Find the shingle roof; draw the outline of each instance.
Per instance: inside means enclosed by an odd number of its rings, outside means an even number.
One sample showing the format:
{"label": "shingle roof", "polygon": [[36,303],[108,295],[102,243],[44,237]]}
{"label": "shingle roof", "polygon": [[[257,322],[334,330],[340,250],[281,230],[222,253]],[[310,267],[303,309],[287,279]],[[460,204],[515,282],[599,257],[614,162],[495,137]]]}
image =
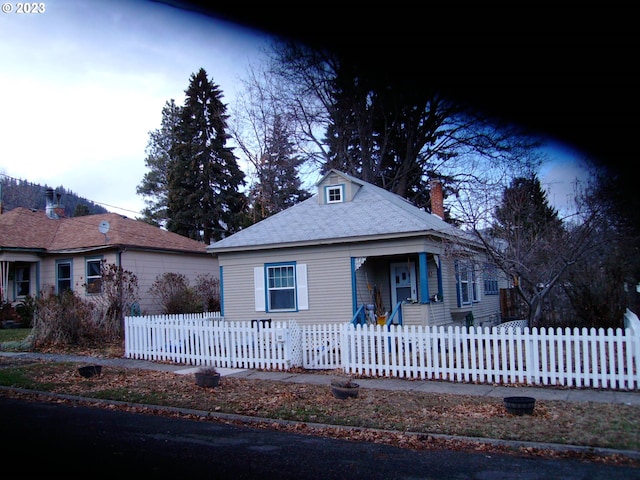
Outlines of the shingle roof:
{"label": "shingle roof", "polygon": [[209,246],[208,250],[212,252],[229,249],[240,249],[307,242],[316,243],[366,240],[366,237],[385,236],[405,236],[411,234],[432,234],[444,236],[461,235],[462,231],[445,222],[437,216],[418,208],[400,196],[368,183],[342,174],[346,178],[356,181],[361,187],[350,202],[327,204],[319,204],[317,194],[308,199]]}
{"label": "shingle roof", "polygon": [[[78,217],[54,219],[48,218],[43,210],[32,210],[19,207],[0,215],[0,248],[41,249],[49,252],[114,246],[202,253],[207,253],[205,244],[171,232],[166,231],[141,221],[135,220],[113,213],[82,216]],[[98,227],[104,220],[110,224],[106,235],[100,232]]]}

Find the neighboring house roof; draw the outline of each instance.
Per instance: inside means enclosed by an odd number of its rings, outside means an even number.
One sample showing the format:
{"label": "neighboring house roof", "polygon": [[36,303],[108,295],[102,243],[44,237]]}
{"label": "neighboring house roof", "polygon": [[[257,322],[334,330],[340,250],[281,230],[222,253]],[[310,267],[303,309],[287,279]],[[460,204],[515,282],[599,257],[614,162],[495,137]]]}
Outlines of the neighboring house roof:
{"label": "neighboring house roof", "polygon": [[[39,250],[48,253],[86,251],[117,247],[195,253],[207,253],[205,244],[159,228],[143,222],[112,213],[53,219],[48,217],[43,210],[34,210],[18,207],[0,215],[0,250],[6,249]],[[100,224],[106,221],[110,226],[105,235],[99,231]]]}
{"label": "neighboring house roof", "polygon": [[210,245],[207,249],[212,252],[267,248],[305,244],[348,242],[367,240],[374,238],[392,238],[431,234],[444,237],[467,236],[464,232],[447,223],[437,216],[418,208],[402,197],[374,185],[338,171],[332,170],[319,181],[319,186],[329,174],[336,174],[360,186],[352,200],[341,203],[320,204],[317,193],[308,199],[261,221],[243,230]]}

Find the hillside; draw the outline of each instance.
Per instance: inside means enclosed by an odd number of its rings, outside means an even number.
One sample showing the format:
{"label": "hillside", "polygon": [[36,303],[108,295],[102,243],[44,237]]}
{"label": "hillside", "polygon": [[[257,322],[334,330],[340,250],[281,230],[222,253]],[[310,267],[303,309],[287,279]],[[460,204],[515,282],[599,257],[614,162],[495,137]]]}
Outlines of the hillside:
{"label": "hillside", "polygon": [[26,180],[19,180],[6,176],[0,175],[0,201],[1,209],[0,213],[8,211],[18,207],[22,207],[32,209],[44,210],[46,205],[45,200],[45,190],[52,187],[60,197],[60,202],[64,208],[65,216],[70,217],[86,214],[95,214],[108,213],[109,210],[88,200],[61,186],[54,187],[47,184],[43,185],[32,183]]}

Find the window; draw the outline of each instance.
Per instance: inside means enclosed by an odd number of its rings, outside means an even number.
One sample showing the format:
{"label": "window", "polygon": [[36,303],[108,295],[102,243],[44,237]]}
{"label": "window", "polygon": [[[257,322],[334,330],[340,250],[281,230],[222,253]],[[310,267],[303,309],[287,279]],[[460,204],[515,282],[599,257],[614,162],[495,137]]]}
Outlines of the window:
{"label": "window", "polygon": [[295,297],[295,276],[294,265],[283,265],[281,266],[273,266],[267,267],[267,287],[268,293],[267,298],[269,311],[284,310],[295,310],[296,306]]}
{"label": "window", "polygon": [[72,265],[70,260],[65,260],[63,261],[57,261],[56,268],[56,277],[57,293],[59,294],[67,290],[71,290],[72,284]]}
{"label": "window", "polygon": [[339,203],[343,202],[343,188],[342,184],[337,186],[330,186],[326,187],[326,199],[327,203]]}
{"label": "window", "polygon": [[263,267],[254,267],[255,303],[255,310],[262,312],[308,310],[307,275],[306,264],[289,263],[267,264]]}
{"label": "window", "polygon": [[496,295],[499,293],[498,282],[498,278],[497,269],[495,265],[486,263],[484,271],[484,293],[487,295]]}
{"label": "window", "polygon": [[16,294],[19,297],[23,297],[30,294],[30,265],[17,265],[15,272]]}
{"label": "window", "polygon": [[458,302],[459,306],[470,304],[479,301],[478,289],[477,287],[475,271],[471,262],[456,262],[457,280]]}
{"label": "window", "polygon": [[98,294],[102,292],[102,276],[101,272],[102,258],[92,258],[86,260],[86,294]]}

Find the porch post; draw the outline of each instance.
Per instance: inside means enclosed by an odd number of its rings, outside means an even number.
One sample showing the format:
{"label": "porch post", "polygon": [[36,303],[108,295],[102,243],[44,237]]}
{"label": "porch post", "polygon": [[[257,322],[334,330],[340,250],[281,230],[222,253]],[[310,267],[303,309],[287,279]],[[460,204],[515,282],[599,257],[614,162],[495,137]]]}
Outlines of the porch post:
{"label": "porch post", "polygon": [[430,302],[429,290],[428,281],[428,271],[427,256],[426,252],[418,252],[419,278],[420,290],[418,301],[422,303],[426,303]]}
{"label": "porch post", "polygon": [[351,275],[352,297],[352,315],[356,315],[355,314],[358,308],[357,303],[357,287],[356,274],[357,268],[361,265],[357,262],[355,257],[351,257]]}
{"label": "porch post", "polygon": [[9,261],[0,261],[0,298],[3,304],[9,302],[8,296],[9,278],[8,280],[9,272]]}

